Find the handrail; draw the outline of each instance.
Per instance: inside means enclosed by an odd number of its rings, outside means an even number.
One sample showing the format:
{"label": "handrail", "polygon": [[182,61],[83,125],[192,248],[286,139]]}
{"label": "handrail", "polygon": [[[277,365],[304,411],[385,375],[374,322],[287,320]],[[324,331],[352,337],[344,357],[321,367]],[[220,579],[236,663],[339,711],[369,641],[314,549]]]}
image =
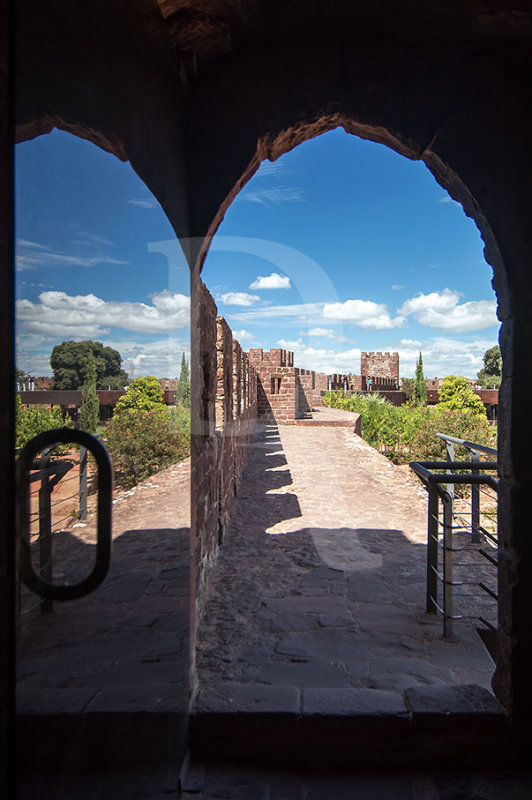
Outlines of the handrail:
{"label": "handrail", "polygon": [[436,437],[441,439],[446,442],[449,442],[460,445],[471,451],[481,452],[497,456],[497,450],[480,444],[474,443],[448,435],[439,433],[436,433]]}
{"label": "handrail", "polygon": [[[68,428],[62,428],[41,433],[25,445],[20,452],[17,463],[18,549],[19,547],[18,566],[20,577],[31,591],[48,600],[66,601],[83,597],[98,587],[105,578],[109,568],[111,553],[112,474],[111,463],[106,449],[96,438],[84,432]],[[87,448],[94,456],[98,469],[97,530],[96,556],[94,566],[90,574],[77,584],[52,584],[34,571],[31,561],[29,534],[29,485],[31,481],[30,471],[36,455],[45,448],[58,444],[68,444],[75,443]]]}
{"label": "handrail", "polygon": [[[497,462],[481,462],[476,458],[470,462],[443,461],[411,462],[410,466],[426,486],[428,493],[427,560],[427,612],[432,613],[442,612],[443,617],[444,637],[452,637],[454,620],[462,617],[453,613],[453,588],[463,583],[453,579],[453,554],[455,550],[452,544],[454,511],[454,485],[459,484],[468,484],[472,486],[471,510],[471,543],[480,542],[481,533],[496,542],[496,537],[487,534],[479,523],[479,485],[487,485],[497,493],[498,481],[491,475],[482,474],[482,470],[497,470]],[[478,582],[479,587],[496,600],[498,596],[482,582]],[[441,607],[438,602],[438,580],[443,584],[443,599]],[[441,544],[443,551],[443,571],[439,570],[438,553]],[[480,549],[479,551],[490,563],[497,563],[494,558]],[[443,506],[443,522],[440,521],[439,512],[440,500]],[[458,440],[453,437],[446,437],[460,444],[465,440]],[[474,455],[474,444],[467,442]],[[485,625],[491,626],[483,617]],[[438,434],[440,439],[445,436]]]}

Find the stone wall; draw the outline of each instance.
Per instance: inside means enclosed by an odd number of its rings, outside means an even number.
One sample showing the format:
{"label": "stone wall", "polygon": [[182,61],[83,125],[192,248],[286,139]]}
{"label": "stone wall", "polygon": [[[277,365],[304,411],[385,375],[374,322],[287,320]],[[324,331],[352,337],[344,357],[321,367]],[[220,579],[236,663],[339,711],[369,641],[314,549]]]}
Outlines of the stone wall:
{"label": "stone wall", "polygon": [[196,326],[197,336],[193,338],[192,371],[192,432],[191,445],[192,457],[191,492],[191,618],[192,658],[195,650],[195,633],[206,599],[211,573],[230,518],[247,453],[247,448],[254,431],[257,417],[257,379],[255,370],[223,318],[218,316],[215,302],[201,280],[193,281],[192,296],[192,325]]}
{"label": "stone wall", "polygon": [[398,352],[375,352],[361,352],[361,374],[364,378],[370,376],[373,380],[378,379],[388,379],[394,382],[399,380],[399,356]]}
{"label": "stone wall", "polygon": [[271,349],[268,353],[259,348],[249,350],[249,359],[256,371],[258,378],[258,415],[260,419],[282,423],[296,418],[299,392],[297,385],[296,370],[293,365],[293,353],[282,349]]}

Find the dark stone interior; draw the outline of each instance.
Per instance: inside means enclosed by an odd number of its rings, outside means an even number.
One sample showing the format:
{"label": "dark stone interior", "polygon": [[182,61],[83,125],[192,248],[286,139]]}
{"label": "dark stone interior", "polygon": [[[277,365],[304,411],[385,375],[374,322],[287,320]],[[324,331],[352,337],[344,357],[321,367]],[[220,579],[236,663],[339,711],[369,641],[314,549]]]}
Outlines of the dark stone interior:
{"label": "dark stone interior", "polygon": [[[131,165],[160,202],[184,247],[195,281],[209,243],[232,200],[265,158],[274,159],[306,140],[334,127],[387,145],[408,158],[423,160],[438,181],[475,221],[482,234],[498,300],[504,368],[499,421],[500,523],[503,540],[500,562],[499,660],[493,687],[524,750],[532,728],[532,695],[529,684],[532,667],[532,606],[527,592],[532,580],[532,546],[527,499],[532,493],[529,445],[529,377],[532,372],[532,330],[531,139],[532,10],[527,0],[457,0],[436,4],[415,0],[370,2],[270,0],[90,0],[81,4],[63,0],[19,0],[1,4],[2,69],[0,73],[6,109],[2,122],[2,253],[1,288],[3,353],[13,352],[12,291],[11,142],[45,134],[55,126],[92,141]],[[3,483],[0,489],[1,516],[4,524],[0,555],[1,657],[5,675],[1,707],[3,736],[13,721],[13,563],[12,365],[5,357],[0,368],[3,390],[0,409]],[[193,325],[193,378],[197,392],[202,392],[203,374],[198,355],[199,329]],[[6,748],[5,770],[11,769],[12,759]]]}

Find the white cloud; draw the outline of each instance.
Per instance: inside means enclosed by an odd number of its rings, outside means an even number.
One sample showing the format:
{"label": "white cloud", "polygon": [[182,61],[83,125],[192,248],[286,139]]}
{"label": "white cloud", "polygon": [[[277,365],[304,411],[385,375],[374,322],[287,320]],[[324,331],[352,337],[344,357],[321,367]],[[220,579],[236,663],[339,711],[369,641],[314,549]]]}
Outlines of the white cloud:
{"label": "white cloud", "polygon": [[250,289],[287,289],[291,288],[291,283],[289,277],[275,272],[267,276],[258,276],[249,286]]}
{"label": "white cloud", "polygon": [[300,202],[304,200],[305,194],[303,190],[296,187],[286,187],[256,188],[242,191],[240,199],[244,201],[251,202],[266,206],[279,206],[285,203],[294,202]]}
{"label": "white cloud", "polygon": [[300,331],[299,336],[322,336],[330,338],[335,338],[334,330],[332,329],[323,328],[319,327],[315,327],[306,331]]}
{"label": "white cloud", "polygon": [[413,377],[420,350],[422,351],[425,376],[429,378],[437,377],[442,378],[449,374],[458,374],[473,378],[483,366],[483,354],[490,347],[496,344],[496,340],[488,339],[479,339],[468,341],[443,336],[423,341],[410,339],[402,339],[385,345],[382,349],[386,351],[398,351],[400,358],[400,373],[402,377]]}
{"label": "white cloud", "polygon": [[215,298],[227,305],[249,306],[260,300],[259,296],[250,294],[245,292],[230,292],[222,294],[220,297]]}
{"label": "white cloud", "polygon": [[[73,244],[75,252],[55,252],[47,245],[22,239],[16,239],[16,245],[15,262],[17,271],[34,270],[57,267],[75,267],[90,268],[102,263],[126,265],[130,262],[120,259],[116,259],[108,255],[101,242],[91,239],[90,234],[86,234],[86,240],[78,240],[78,244]],[[82,243],[89,252],[83,254],[79,253],[79,247]]]}
{"label": "white cloud", "polygon": [[404,288],[404,285],[400,284],[393,284],[390,288],[394,291],[398,291]]}
{"label": "white cloud", "polygon": [[253,341],[255,338],[254,334],[244,329],[238,330],[232,330],[233,338],[240,342],[240,343]]}
{"label": "white cloud", "polygon": [[441,204],[451,204],[457,206],[461,208],[461,204],[457,201],[456,201],[448,195],[443,195],[437,202]]}
{"label": "white cloud", "polygon": [[398,311],[399,314],[408,315],[413,315],[419,323],[444,331],[456,333],[479,330],[488,327],[499,325],[496,314],[496,300],[469,301],[461,304],[459,302],[461,294],[446,288],[442,291],[425,294],[421,293],[405,302]]}
{"label": "white cloud", "polygon": [[152,303],[105,301],[94,294],[71,296],[59,291],[42,292],[39,296],[39,302],[34,303],[25,299],[16,301],[16,310],[17,322],[24,333],[34,333],[49,339],[69,337],[92,337],[107,335],[110,327],[145,333],[164,333],[189,325],[190,301],[187,296],[165,290],[152,296]]}
{"label": "white cloud", "polygon": [[365,300],[353,299],[342,302],[324,304],[323,315],[326,318],[347,321],[364,329],[382,330],[397,327],[402,327],[405,323],[405,318],[401,316],[391,319],[385,304]]}
{"label": "white cloud", "polygon": [[300,339],[292,341],[290,340],[280,339],[277,343],[279,347],[294,351],[294,360],[295,366],[320,372],[333,373],[350,373],[357,374],[360,370],[360,349],[356,348],[344,351],[337,352],[331,349],[323,348],[315,348],[306,344]]}
{"label": "white cloud", "polygon": [[153,209],[158,207],[158,201],[153,197],[146,197],[142,198],[136,198],[130,199],[126,202],[142,208]]}
{"label": "white cloud", "polygon": [[184,352],[190,364],[190,343],[188,338],[181,339],[169,336],[146,343],[133,340],[125,340],[107,341],[106,344],[120,351],[123,361],[122,366],[128,373],[130,377],[138,377],[152,374],[158,377],[176,378],[180,375],[182,353]]}
{"label": "white cloud", "polygon": [[277,305],[265,306],[244,312],[232,313],[231,319],[243,322],[256,321],[256,322],[274,319],[289,319],[294,317],[301,321],[307,321],[310,317],[317,321],[321,320],[322,316],[323,303],[301,303],[290,305]]}

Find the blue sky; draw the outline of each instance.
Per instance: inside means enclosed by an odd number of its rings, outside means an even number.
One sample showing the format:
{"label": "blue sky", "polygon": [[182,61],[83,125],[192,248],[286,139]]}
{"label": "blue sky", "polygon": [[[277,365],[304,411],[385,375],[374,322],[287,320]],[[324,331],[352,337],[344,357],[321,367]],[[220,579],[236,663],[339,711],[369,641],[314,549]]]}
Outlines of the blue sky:
{"label": "blue sky", "polygon": [[[360,350],[399,350],[402,376],[412,375],[421,348],[427,377],[457,373],[473,377],[482,365],[483,352],[498,341],[491,268],[484,261],[482,240],[474,223],[436,182],[422,163],[409,161],[386,148],[336,130],[310,141],[272,163],[266,161],[229,208],[207,258],[202,276],[243,347],[285,347],[294,351],[296,365],[329,372],[359,372]],[[57,131],[16,147],[17,339],[19,365],[35,374],[50,374],[49,355],[53,346],[65,339],[96,338],[120,350],[129,375],[154,374],[171,378],[178,374],[182,351],[189,352],[188,273],[180,248],[164,213],[131,168],[89,143]]]}

